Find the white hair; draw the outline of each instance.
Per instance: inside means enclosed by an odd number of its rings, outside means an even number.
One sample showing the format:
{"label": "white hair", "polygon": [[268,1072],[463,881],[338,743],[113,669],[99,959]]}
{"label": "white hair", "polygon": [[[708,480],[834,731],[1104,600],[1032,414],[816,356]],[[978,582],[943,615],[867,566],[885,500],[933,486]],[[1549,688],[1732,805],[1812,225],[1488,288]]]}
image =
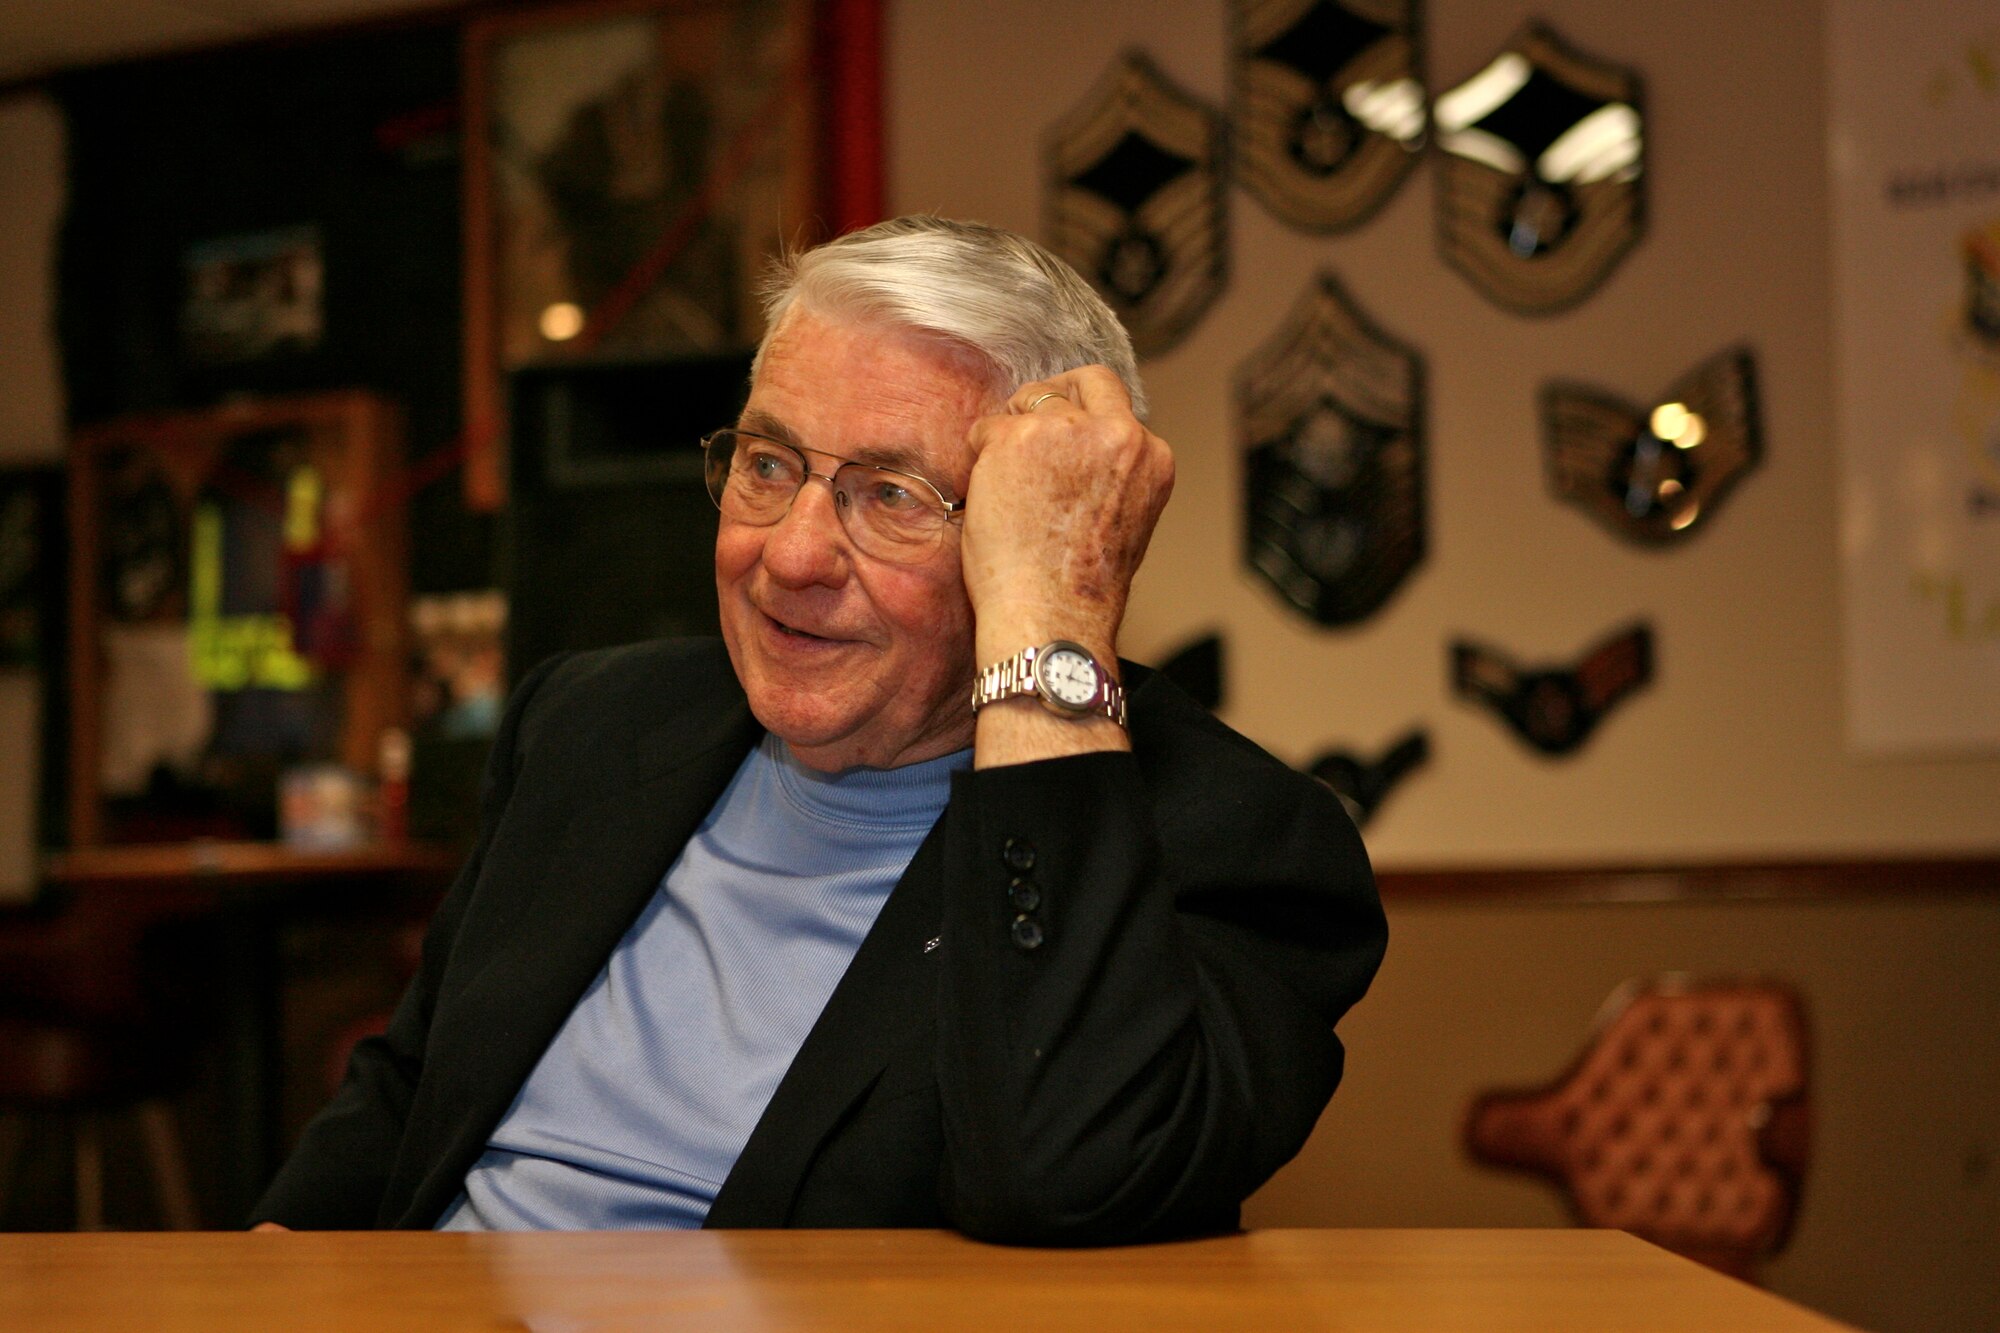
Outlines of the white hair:
{"label": "white hair", "polygon": [[973,349],[992,363],[1012,388],[1084,365],[1104,364],[1123,381],[1138,416],[1145,416],[1145,396],[1128,333],[1107,305],[1067,263],[1025,237],[989,225],[913,214],[851,232],[812,249],[784,254],[774,265],[764,287],[766,342],[795,305],[832,317],[854,316],[938,334]]}

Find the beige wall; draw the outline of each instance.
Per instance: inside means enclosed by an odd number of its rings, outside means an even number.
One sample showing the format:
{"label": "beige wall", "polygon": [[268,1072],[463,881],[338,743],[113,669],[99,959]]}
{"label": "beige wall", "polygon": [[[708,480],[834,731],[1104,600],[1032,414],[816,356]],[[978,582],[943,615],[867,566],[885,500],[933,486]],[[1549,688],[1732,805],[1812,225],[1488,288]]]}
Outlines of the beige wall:
{"label": "beige wall", "polygon": [[[1389,801],[1367,836],[1377,863],[1394,867],[1977,851],[2000,849],[2000,756],[1861,762],[1842,749],[1820,5],[1811,0],[1545,0],[1426,0],[1430,80],[1445,87],[1477,70],[1531,12],[1587,51],[1638,66],[1647,81],[1651,229],[1597,297],[1561,317],[1523,320],[1491,308],[1435,256],[1428,172],[1420,169],[1376,220],[1351,236],[1312,239],[1277,224],[1239,190],[1230,199],[1232,281],[1183,346],[1146,366],[1157,428],[1176,446],[1181,479],[1129,614],[1123,649],[1145,659],[1213,627],[1228,637],[1230,722],[1295,763],[1335,746],[1374,750],[1417,722],[1430,727],[1435,759]],[[1456,1159],[1455,1117],[1477,1087],[1545,1078],[1563,1066],[1600,1001],[1624,977],[1662,969],[1774,973],[1799,979],[1815,1005],[1822,1139],[1795,1249],[1771,1270],[1778,1289],[1876,1328],[2000,1329],[2000,906],[1993,901],[1571,908],[1393,906],[1390,959],[1374,992],[1348,1022],[1352,1077],[1308,1151],[1252,1205],[1256,1224],[1551,1224],[1562,1214],[1538,1187],[1472,1171]],[[1429,354],[1431,557],[1377,618],[1353,631],[1320,631],[1283,609],[1239,568],[1238,473],[1229,406],[1234,367],[1279,321],[1319,267],[1330,267],[1382,325]],[[965,6],[906,0],[891,5],[891,202],[1041,231],[1040,137],[1126,45],[1142,45],[1171,77],[1217,104],[1225,98],[1225,0],[995,0]],[[1545,378],[1580,378],[1634,399],[1652,395],[1709,354],[1741,341],[1757,352],[1768,455],[1707,530],[1672,552],[1632,550],[1545,493],[1533,397]],[[1464,632],[1533,659],[1565,658],[1640,613],[1658,632],[1659,676],[1569,761],[1542,761],[1449,695],[1444,644]]]}
{"label": "beige wall", "polygon": [[[1891,852],[2000,846],[2000,757],[1862,762],[1842,750],[1820,8],[1810,0],[1558,0],[1533,10],[1584,49],[1639,66],[1648,84],[1650,232],[1595,297],[1567,315],[1531,320],[1498,312],[1435,256],[1429,173],[1421,168],[1375,220],[1351,236],[1313,239],[1274,222],[1242,191],[1231,192],[1232,278],[1224,296],[1179,348],[1147,365],[1157,428],[1176,446],[1180,481],[1130,610],[1123,649],[1143,659],[1217,626],[1230,648],[1228,720],[1284,757],[1299,762],[1335,745],[1373,751],[1416,722],[1431,728],[1435,760],[1393,796],[1369,834],[1384,864]],[[1382,325],[1429,355],[1431,555],[1378,617],[1353,630],[1322,631],[1284,608],[1241,569],[1238,474],[1229,403],[1235,365],[1277,325],[1319,267],[1330,267]],[[1169,75],[1211,101],[1225,96],[1223,0],[1000,0],[965,6],[905,2],[891,6],[891,206],[932,208],[1040,232],[1040,138],[1124,45],[1143,45]],[[1701,359],[1737,341],[1756,349],[1767,429],[1767,461],[1682,549],[1632,549],[1545,492],[1534,393],[1550,377],[1579,378],[1638,400],[1658,392]],[[1643,613],[1658,632],[1657,684],[1627,703],[1572,761],[1543,761],[1449,694],[1445,642],[1469,633],[1533,660],[1569,658],[1612,627]],[[1427,3],[1432,82],[1454,83],[1481,67],[1529,11],[1493,0]]]}
{"label": "beige wall", "polygon": [[[63,199],[63,134],[59,115],[45,98],[20,96],[0,99],[0,466],[59,460],[63,451],[62,403],[54,342],[53,241]],[[35,862],[34,829],[39,760],[40,683],[31,671],[0,670],[0,902],[33,896]]]}
{"label": "beige wall", "polygon": [[63,450],[63,406],[54,328],[54,242],[64,200],[64,131],[59,111],[50,100],[36,94],[0,97],[0,291],[6,295],[0,302],[0,462],[46,461],[60,458]]}

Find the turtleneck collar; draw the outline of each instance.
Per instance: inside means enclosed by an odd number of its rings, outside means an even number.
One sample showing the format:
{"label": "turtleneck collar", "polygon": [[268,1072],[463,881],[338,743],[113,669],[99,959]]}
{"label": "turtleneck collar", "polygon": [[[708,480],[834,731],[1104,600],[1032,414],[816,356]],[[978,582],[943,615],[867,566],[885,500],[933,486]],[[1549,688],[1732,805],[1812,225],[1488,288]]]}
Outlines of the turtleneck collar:
{"label": "turtleneck collar", "polygon": [[883,829],[927,829],[941,814],[949,798],[951,774],[971,767],[973,751],[968,748],[921,762],[888,769],[855,767],[828,774],[803,765],[780,738],[767,733],[760,744],[764,758],[776,771],[784,794],[806,814],[847,826],[862,824]]}

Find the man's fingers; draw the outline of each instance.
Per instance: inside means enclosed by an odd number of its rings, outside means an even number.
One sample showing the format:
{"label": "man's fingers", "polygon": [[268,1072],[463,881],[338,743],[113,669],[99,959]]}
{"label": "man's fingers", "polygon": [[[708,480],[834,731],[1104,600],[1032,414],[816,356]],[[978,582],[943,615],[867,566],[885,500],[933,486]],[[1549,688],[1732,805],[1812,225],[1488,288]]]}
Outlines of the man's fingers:
{"label": "man's fingers", "polygon": [[[1087,446],[1086,455],[1103,449],[1165,447],[1132,413],[1130,395],[1117,375],[1106,367],[1091,364],[1022,385],[1006,398],[999,412],[975,420],[967,436],[975,461],[984,457],[989,447],[1007,441],[1007,447],[1045,448],[1061,442],[1073,462],[1082,462],[1074,447]],[[1034,418],[1044,419],[1044,425],[1032,424]]]}
{"label": "man's fingers", "polygon": [[1070,369],[1050,378],[1030,382],[1020,387],[1008,400],[1008,412],[1016,415],[1055,410],[1067,405],[1093,415],[1131,411],[1130,393],[1115,373],[1100,364]]}
{"label": "man's fingers", "polygon": [[1022,386],[1008,399],[1007,410],[1008,415],[1032,415],[1045,409],[1053,411],[1076,405],[1071,393],[1055,380],[1036,380]]}
{"label": "man's fingers", "polygon": [[1066,372],[1061,378],[1073,389],[1078,406],[1091,415],[1116,414],[1131,414],[1132,404],[1130,393],[1122,380],[1106,366],[1089,365]]}

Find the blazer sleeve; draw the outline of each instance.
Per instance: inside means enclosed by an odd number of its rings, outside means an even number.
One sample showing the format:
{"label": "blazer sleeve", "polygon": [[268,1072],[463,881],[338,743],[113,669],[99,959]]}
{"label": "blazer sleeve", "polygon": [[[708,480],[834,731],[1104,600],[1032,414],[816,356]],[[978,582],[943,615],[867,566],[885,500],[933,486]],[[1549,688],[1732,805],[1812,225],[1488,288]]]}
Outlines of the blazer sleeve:
{"label": "blazer sleeve", "polygon": [[419,971],[400,999],[385,1033],[356,1043],[342,1084],[331,1102],[308,1124],[300,1141],[252,1213],[250,1224],[272,1220],[295,1229],[365,1229],[378,1226],[387,1183],[400,1151],[410,1105],[424,1068],[424,1055],[440,978],[495,830],[511,795],[517,769],[516,746],[522,719],[540,686],[564,659],[558,655],[537,666],[516,688],[491,747],[482,780],[480,833],[472,851],[443,900],[427,932]]}
{"label": "blazer sleeve", "polygon": [[[1240,1203],[1302,1146],[1342,1074],[1343,1052],[1332,1025],[1365,992],[1386,948],[1386,925],[1360,838],[1336,797],[1320,783],[1288,769],[1157,680],[1134,698],[1134,753],[1081,756],[958,774],[946,826],[948,866],[937,1061],[946,1145],[939,1200],[951,1224],[982,1240],[1035,1244],[1119,1243],[1235,1227]],[[1142,725],[1139,705],[1149,693],[1165,721]]]}

